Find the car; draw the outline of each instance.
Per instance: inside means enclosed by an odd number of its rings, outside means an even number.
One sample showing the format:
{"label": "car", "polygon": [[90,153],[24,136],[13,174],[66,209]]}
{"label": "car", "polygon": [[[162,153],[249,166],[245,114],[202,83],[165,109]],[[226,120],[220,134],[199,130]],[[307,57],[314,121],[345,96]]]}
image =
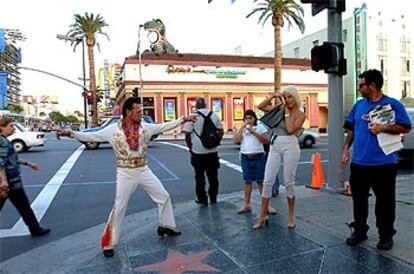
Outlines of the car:
{"label": "car", "polygon": [[314,131],[307,129],[305,129],[301,135],[299,137],[299,143],[301,147],[305,148],[309,148],[313,146],[319,139],[320,137],[318,133]]}
{"label": "car", "polygon": [[40,146],[44,146],[45,140],[46,142],[45,135],[43,132],[30,131],[25,128],[22,124],[15,122],[13,123],[15,130],[15,131],[12,135],[8,137],[8,140],[12,143],[15,150],[17,153],[28,151],[31,147]]}
{"label": "car", "polygon": [[[95,132],[101,130],[110,125],[114,123],[116,123],[121,119],[121,115],[114,115],[116,116],[112,116],[107,120],[97,127],[81,130],[81,132]],[[82,142],[88,150],[94,150],[99,148],[100,144],[105,142]],[[142,120],[147,123],[155,123],[151,116],[143,115]],[[157,138],[160,135],[154,135],[151,137],[151,141]]]}
{"label": "car", "polygon": [[[411,129],[409,133],[405,134],[402,135],[402,141],[403,147],[399,152],[399,161],[404,162],[406,162],[412,164],[414,159],[414,129]],[[413,128],[414,126],[414,108],[406,108],[407,113],[411,121],[412,125]]]}

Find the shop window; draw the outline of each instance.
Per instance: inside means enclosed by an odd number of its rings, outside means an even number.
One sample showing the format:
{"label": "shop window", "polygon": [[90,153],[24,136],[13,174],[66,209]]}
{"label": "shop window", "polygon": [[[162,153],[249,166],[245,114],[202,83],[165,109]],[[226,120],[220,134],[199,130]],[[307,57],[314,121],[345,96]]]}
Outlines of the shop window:
{"label": "shop window", "polygon": [[238,121],[243,120],[244,113],[245,109],[245,102],[244,98],[233,98],[233,120]]}
{"label": "shop window", "polygon": [[147,107],[154,107],[154,98],[152,97],[143,97],[143,104],[144,108]]}
{"label": "shop window", "polygon": [[196,98],[187,98],[187,115],[190,115],[194,112],[196,112]]}
{"label": "shop window", "polygon": [[212,98],[211,101],[211,110],[216,113],[219,118],[223,121],[224,116],[223,113],[223,99],[221,98]]}
{"label": "shop window", "polygon": [[163,99],[164,117],[164,121],[166,121],[166,122],[175,120],[177,116],[176,103],[176,98],[165,98]]}

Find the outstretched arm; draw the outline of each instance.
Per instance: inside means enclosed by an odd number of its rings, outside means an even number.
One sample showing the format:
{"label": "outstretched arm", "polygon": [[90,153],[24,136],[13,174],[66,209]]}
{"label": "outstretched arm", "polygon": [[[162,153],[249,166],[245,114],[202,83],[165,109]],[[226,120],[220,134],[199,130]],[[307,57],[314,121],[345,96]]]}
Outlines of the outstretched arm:
{"label": "outstretched arm", "polygon": [[64,137],[74,138],[79,141],[84,142],[109,142],[112,138],[114,132],[117,128],[117,124],[112,124],[99,131],[91,132],[77,132],[69,130],[58,130],[56,133],[57,138]]}
{"label": "outstretched arm", "polygon": [[33,170],[37,171],[40,170],[40,165],[36,163],[31,162],[26,160],[20,159],[19,162],[22,166],[23,165],[30,167]]}
{"label": "outstretched arm", "polygon": [[197,116],[195,115],[192,115],[188,116],[183,116],[174,121],[157,124],[146,124],[146,128],[151,136],[156,135],[169,130],[173,129],[177,127],[181,124],[185,122],[195,122]]}

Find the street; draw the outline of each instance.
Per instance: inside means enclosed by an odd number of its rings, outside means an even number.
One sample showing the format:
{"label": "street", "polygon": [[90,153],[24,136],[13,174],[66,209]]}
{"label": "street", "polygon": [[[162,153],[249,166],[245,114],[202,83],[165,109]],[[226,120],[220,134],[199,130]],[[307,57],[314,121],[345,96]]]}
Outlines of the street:
{"label": "street", "polygon": [[[37,173],[22,166],[23,182],[33,208],[38,217],[42,215],[40,222],[43,226],[51,229],[52,233],[47,236],[34,239],[30,237],[24,224],[16,225],[20,217],[10,202],[6,203],[1,213],[0,239],[1,243],[1,261],[11,258],[34,248],[105,222],[111,209],[114,197],[115,179],[115,158],[109,144],[102,145],[99,150],[77,150],[81,145],[76,141],[68,139],[57,140],[53,134],[47,134],[48,141],[44,147],[35,148],[18,156],[23,159],[41,164],[41,170]],[[193,170],[183,141],[174,141],[158,140],[150,144],[148,158],[150,168],[162,182],[171,195],[173,204],[193,200],[194,196],[194,185]],[[220,148],[221,166],[219,176],[221,194],[231,193],[243,189],[239,160],[239,146],[226,139]],[[310,161],[313,152],[320,152],[326,180],[327,154],[327,143],[325,139],[310,149],[303,149],[297,175],[297,185],[309,184],[312,176],[312,165]],[[126,215],[143,211],[155,207],[153,203],[141,188],[131,197]],[[413,169],[400,169],[399,176],[413,176]]]}

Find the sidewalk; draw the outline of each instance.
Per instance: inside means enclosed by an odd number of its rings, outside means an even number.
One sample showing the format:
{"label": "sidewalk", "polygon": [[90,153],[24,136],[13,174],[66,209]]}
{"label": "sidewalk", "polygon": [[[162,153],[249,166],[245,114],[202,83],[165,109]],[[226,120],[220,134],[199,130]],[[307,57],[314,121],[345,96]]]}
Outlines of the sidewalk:
{"label": "sidewalk", "polygon": [[3,262],[0,273],[139,273],[143,272],[164,273],[202,272],[237,273],[368,273],[376,272],[393,273],[414,273],[414,217],[413,176],[402,176],[398,179],[397,214],[395,244],[391,251],[378,251],[375,247],[377,239],[374,221],[373,204],[374,198],[370,199],[369,239],[358,247],[349,247],[343,242],[350,232],[344,223],[351,221],[352,211],[351,198],[343,195],[297,187],[297,227],[293,230],[287,229],[287,205],[284,193],[271,201],[279,212],[270,218],[270,226],[257,230],[252,229],[257,217],[260,199],[255,191],[253,203],[253,214],[237,215],[236,211],[242,204],[242,192],[220,195],[218,204],[200,209],[193,201],[175,204],[176,221],[183,235],[173,238],[160,238],[156,237],[157,219],[157,209],[153,209],[126,216],[120,242],[113,258],[105,258],[98,246],[104,224],[99,225],[32,250]]}

